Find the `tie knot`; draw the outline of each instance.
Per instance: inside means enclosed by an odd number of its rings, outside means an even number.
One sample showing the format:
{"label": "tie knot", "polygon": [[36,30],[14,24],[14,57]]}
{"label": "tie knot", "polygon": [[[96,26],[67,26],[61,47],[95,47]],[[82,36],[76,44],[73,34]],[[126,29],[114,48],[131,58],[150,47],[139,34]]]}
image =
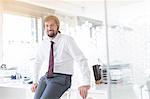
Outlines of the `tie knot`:
{"label": "tie knot", "polygon": [[52,46],[54,43],[54,41],[50,41],[51,43]]}

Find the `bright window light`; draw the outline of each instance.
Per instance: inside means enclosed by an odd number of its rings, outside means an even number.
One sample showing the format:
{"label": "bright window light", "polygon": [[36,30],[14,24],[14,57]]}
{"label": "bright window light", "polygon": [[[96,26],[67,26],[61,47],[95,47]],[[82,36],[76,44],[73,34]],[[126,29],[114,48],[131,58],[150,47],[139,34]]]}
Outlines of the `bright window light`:
{"label": "bright window light", "polygon": [[3,63],[5,63],[9,69],[9,67],[16,67],[20,70],[22,70],[24,71],[28,68],[30,59],[33,53],[33,51],[38,40],[38,33],[36,29],[36,18],[22,16],[10,14],[4,13],[3,16]]}

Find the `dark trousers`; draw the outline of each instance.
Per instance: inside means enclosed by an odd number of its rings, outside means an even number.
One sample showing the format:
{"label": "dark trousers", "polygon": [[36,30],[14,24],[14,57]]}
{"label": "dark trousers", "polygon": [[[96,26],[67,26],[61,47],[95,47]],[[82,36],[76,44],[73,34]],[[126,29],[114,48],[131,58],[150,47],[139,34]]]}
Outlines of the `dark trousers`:
{"label": "dark trousers", "polygon": [[53,73],[53,76],[49,78],[48,79],[46,75],[45,75],[41,77],[37,88],[35,92],[34,99],[59,99],[68,88],[70,88],[71,84],[71,75],[68,75],[55,73],[54,75]]}

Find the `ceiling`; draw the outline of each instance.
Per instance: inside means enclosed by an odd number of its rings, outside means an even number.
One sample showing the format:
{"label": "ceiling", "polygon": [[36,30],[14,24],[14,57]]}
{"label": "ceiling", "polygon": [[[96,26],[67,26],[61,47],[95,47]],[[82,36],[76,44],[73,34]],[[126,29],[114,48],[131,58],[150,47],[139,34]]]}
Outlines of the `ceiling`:
{"label": "ceiling", "polygon": [[149,0],[17,0],[19,1],[23,1],[25,2],[38,4],[39,2],[42,6],[43,4],[46,5],[50,5],[54,3],[58,4],[62,3],[60,4],[64,4],[68,5],[66,4],[79,7],[83,7],[87,8],[90,7],[88,8],[95,7],[105,4],[104,3],[104,1],[108,2],[107,3],[112,5],[113,6],[120,7],[118,6],[128,5],[134,3],[146,1],[150,1]]}
{"label": "ceiling", "polygon": [[[83,16],[92,18],[100,20],[98,19],[104,19],[105,11],[104,2],[105,0],[19,0],[17,1],[22,1],[28,3],[37,5],[42,6],[48,8],[54,9],[60,13],[71,15]],[[141,7],[136,8],[135,4],[141,3],[144,2],[149,2],[146,4],[150,4],[150,0],[106,0],[107,6],[108,13],[113,15],[115,18],[120,15],[122,15],[121,17],[127,18],[126,17],[126,13],[127,15],[129,10],[130,11],[131,9],[131,13],[129,14],[134,14],[132,13],[136,11],[129,7],[130,6],[134,6],[135,9],[139,9]],[[131,15],[128,17],[133,16]],[[125,17],[124,15],[125,13]],[[115,12],[117,13],[114,13]]]}

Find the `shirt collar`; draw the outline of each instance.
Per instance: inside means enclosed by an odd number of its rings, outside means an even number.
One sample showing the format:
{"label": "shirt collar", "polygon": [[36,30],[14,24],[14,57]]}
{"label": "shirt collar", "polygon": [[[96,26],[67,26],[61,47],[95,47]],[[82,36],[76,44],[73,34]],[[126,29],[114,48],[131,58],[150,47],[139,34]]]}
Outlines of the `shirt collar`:
{"label": "shirt collar", "polygon": [[60,33],[56,33],[58,34],[54,37],[56,38],[51,38],[47,35],[43,38],[45,38],[49,41],[57,42],[60,36]]}

